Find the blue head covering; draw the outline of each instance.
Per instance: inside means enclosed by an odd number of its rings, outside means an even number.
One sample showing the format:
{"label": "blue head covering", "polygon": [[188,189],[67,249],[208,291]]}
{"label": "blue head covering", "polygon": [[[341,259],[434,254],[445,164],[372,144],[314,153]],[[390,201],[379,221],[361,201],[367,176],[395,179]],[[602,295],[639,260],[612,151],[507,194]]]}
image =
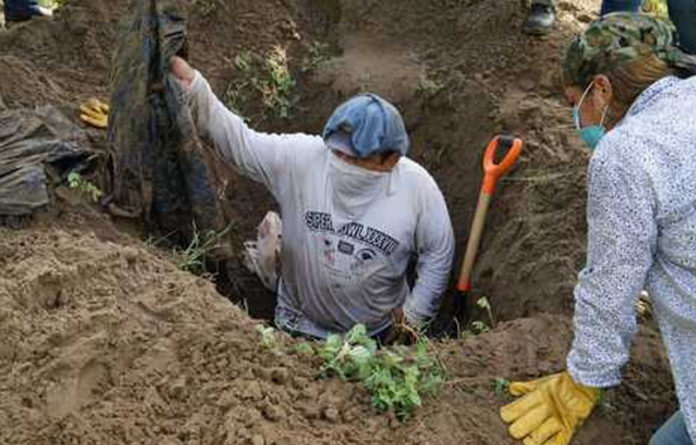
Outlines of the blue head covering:
{"label": "blue head covering", "polygon": [[391,151],[405,156],[409,148],[409,140],[402,117],[398,110],[391,104],[377,95],[368,93],[354,97],[338,107],[328,121],[324,129],[322,136],[329,146],[343,151],[350,150],[352,155],[360,158]]}

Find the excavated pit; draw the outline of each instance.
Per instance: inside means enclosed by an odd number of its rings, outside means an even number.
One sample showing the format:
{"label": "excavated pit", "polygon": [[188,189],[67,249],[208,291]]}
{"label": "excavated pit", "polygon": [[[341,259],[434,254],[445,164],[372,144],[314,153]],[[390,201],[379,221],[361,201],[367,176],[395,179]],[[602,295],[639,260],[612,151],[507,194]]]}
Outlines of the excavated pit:
{"label": "excavated pit", "polygon": [[[446,196],[458,244],[456,272],[470,228],[481,182],[481,152],[495,134],[512,134],[524,138],[527,147],[514,172],[502,182],[492,208],[475,271],[474,296],[490,296],[497,317],[505,321],[542,312],[569,314],[572,310],[572,287],[583,260],[585,237],[584,204],[586,154],[575,139],[569,137],[569,112],[558,93],[557,68],[563,44],[581,24],[575,17],[583,15],[578,4],[561,4],[562,28],[547,41],[523,38],[510,23],[521,23],[525,12],[514,2],[498,1],[494,13],[488,3],[472,1],[460,3],[408,1],[388,6],[366,1],[335,2],[298,2],[293,26],[307,32],[287,47],[299,66],[312,42],[325,42],[330,48],[330,58],[315,69],[299,76],[297,116],[288,121],[277,122],[261,119],[259,110],[250,105],[247,116],[257,128],[273,131],[320,132],[328,116],[341,101],[361,91],[373,91],[393,101],[403,113],[412,142],[411,156],[431,172]],[[240,229],[238,242],[255,237],[255,228],[268,210],[276,208],[269,194],[250,181],[239,177],[227,192]],[[242,296],[252,315],[272,319],[274,299],[238,260],[226,265],[219,281],[222,293]],[[205,71],[217,82],[216,91],[224,92],[231,74],[217,74],[222,67]],[[446,296],[440,319],[443,323],[452,308],[453,291]],[[240,52],[250,48],[240,43]],[[587,2],[581,6],[591,8],[593,3]]]}

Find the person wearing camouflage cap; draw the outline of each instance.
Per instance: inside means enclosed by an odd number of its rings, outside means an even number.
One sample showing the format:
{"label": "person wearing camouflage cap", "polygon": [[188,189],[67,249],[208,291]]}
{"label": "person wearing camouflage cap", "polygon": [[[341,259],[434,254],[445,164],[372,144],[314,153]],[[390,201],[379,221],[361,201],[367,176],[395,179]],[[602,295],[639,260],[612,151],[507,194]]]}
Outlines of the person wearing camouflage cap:
{"label": "person wearing camouflage cap", "polygon": [[592,152],[589,165],[587,214],[588,244],[586,264],[575,288],[574,342],[567,359],[567,370],[535,381],[510,383],[509,391],[522,398],[501,408],[501,416],[514,438],[524,440],[525,445],[568,444],[576,431],[589,416],[600,399],[601,391],[621,384],[621,368],[628,362],[630,345],[637,329],[636,305],[642,292],[647,291],[668,353],[681,410],[653,435],[650,445],[693,445],[696,434],[696,115],[696,59],[676,48],[670,25],[651,16],[634,13],[614,13],[594,22],[569,45],[563,64],[563,80],[566,98],[572,107],[575,127]]}
{"label": "person wearing camouflage cap", "polygon": [[593,22],[584,33],[574,39],[566,53],[563,65],[564,82],[569,86],[586,86],[592,76],[604,74],[629,63],[639,61],[649,55],[654,55],[672,69],[685,70],[687,75],[692,74],[696,58],[677,47],[671,25],[667,22],[650,15],[634,13],[613,13]]}

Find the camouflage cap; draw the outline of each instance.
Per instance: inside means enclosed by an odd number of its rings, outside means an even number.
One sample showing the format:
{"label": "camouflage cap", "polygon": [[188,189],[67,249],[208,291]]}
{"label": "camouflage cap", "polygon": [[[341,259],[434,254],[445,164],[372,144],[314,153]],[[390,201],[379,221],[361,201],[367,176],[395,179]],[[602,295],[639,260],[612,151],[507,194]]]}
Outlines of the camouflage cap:
{"label": "camouflage cap", "polygon": [[676,47],[673,32],[670,24],[664,20],[642,13],[619,12],[608,14],[593,22],[589,26],[581,35],[577,36],[567,51],[563,65],[563,70],[566,81],[579,86],[586,86],[595,75],[609,72],[625,64],[641,59],[650,54],[654,54],[671,66],[696,72],[696,57],[688,55]]}

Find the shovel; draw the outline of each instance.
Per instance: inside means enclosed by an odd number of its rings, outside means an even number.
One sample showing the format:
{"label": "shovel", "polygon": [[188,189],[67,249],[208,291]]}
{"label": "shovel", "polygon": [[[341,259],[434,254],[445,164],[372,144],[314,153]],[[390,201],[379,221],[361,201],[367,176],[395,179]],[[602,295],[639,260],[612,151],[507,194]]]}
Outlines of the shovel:
{"label": "shovel", "polygon": [[[457,284],[457,294],[455,298],[455,312],[454,317],[459,324],[467,320],[470,314],[470,304],[467,295],[471,288],[471,275],[492,196],[495,192],[499,179],[513,167],[523,148],[523,140],[510,136],[496,136],[488,145],[484,154],[483,163],[484,176],[477,207],[469,238],[467,247]],[[496,159],[502,158],[501,163],[496,163]]]}

